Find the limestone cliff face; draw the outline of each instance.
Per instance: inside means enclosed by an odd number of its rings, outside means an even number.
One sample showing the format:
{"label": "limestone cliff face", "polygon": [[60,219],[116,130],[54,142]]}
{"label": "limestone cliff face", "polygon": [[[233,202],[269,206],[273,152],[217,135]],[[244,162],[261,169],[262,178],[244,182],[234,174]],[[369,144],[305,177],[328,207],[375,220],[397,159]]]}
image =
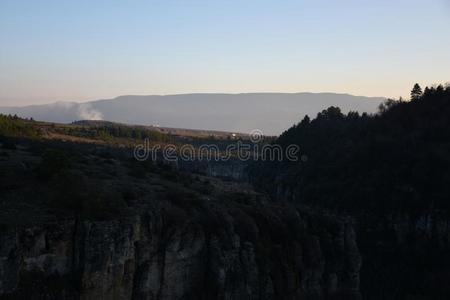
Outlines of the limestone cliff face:
{"label": "limestone cliff face", "polygon": [[244,182],[248,180],[248,175],[246,169],[248,165],[248,162],[235,159],[231,159],[227,161],[204,160],[202,161],[179,161],[178,166],[180,169],[192,172],[197,172],[202,173],[208,176],[226,178],[239,181]]}
{"label": "limestone cliff face", "polygon": [[122,220],[94,221],[90,220],[68,219],[47,223],[0,229],[0,299],[248,299],[359,299],[359,272],[361,261],[352,224],[348,220],[329,216],[320,216],[290,208],[263,208],[259,206],[211,207],[199,214],[172,207],[159,207]]}
{"label": "limestone cliff face", "polygon": [[[354,221],[354,228],[357,234],[357,243],[362,259],[360,291],[364,299],[447,299],[450,294],[450,287],[447,282],[450,275],[450,217],[448,213],[441,210],[428,209],[420,212],[400,212],[380,213],[376,211],[360,211],[346,212]],[[277,180],[272,193],[274,200],[281,203],[302,203],[301,189],[283,184],[282,180]],[[323,212],[327,211],[326,207],[314,208]]]}
{"label": "limestone cliff face", "polygon": [[[355,227],[358,233],[358,244],[362,253],[364,263],[361,270],[361,290],[366,299],[447,299],[450,294],[450,287],[447,282],[450,275],[450,219],[447,213],[430,210],[421,214],[391,214],[382,216],[368,215],[360,216]],[[377,281],[377,285],[372,284]]]}

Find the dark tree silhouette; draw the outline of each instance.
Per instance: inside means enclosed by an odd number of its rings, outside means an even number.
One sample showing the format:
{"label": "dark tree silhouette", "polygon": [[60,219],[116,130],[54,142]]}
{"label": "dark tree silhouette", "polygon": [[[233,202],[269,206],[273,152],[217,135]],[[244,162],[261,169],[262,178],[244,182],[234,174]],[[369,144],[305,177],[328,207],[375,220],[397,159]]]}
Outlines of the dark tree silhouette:
{"label": "dark tree silhouette", "polygon": [[422,96],[422,90],[419,84],[417,83],[416,83],[411,91],[411,99],[412,101],[417,100]]}
{"label": "dark tree silhouette", "polygon": [[309,125],[310,121],[310,119],[308,115],[306,115],[300,123],[301,126],[305,126]]}
{"label": "dark tree silhouette", "polygon": [[450,211],[450,202],[447,198],[450,193],[450,118],[450,88],[442,85],[426,88],[422,95],[420,86],[416,83],[412,93],[414,101],[401,101],[387,100],[381,107],[381,111],[375,115],[349,113],[345,116],[337,107],[331,107],[319,113],[315,119],[307,118],[283,133],[276,142],[284,147],[293,144],[298,144],[309,157],[308,163],[301,165],[295,163],[283,162],[279,164],[272,163],[255,165],[255,180],[257,185],[267,187],[281,176],[273,170],[282,170],[284,183],[300,193],[302,203],[349,209],[368,209],[381,212],[396,209],[414,211],[421,211],[429,208],[431,194],[434,201],[433,207]]}

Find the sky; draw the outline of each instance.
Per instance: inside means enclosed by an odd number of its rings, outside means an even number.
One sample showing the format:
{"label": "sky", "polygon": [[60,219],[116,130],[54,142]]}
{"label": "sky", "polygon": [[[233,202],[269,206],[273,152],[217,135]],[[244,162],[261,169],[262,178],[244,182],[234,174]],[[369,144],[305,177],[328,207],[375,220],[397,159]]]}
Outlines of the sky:
{"label": "sky", "polygon": [[171,94],[201,92],[238,93],[245,92],[339,92],[365,96],[406,97],[415,81],[425,86],[450,81],[450,0],[341,0],[283,0],[222,0],[100,1],[0,0],[0,106],[38,104],[59,101],[86,101],[133,94]]}

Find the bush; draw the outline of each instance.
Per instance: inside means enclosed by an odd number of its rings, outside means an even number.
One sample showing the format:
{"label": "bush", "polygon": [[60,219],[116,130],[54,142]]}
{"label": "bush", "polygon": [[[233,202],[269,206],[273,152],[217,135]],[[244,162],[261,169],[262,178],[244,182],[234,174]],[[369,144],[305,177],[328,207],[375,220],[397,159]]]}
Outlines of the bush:
{"label": "bush", "polygon": [[47,180],[51,179],[54,175],[60,175],[66,172],[70,167],[70,161],[65,153],[59,150],[49,149],[44,152],[42,156],[42,160],[40,164],[37,169],[37,175],[39,179],[43,180]]}
{"label": "bush", "polygon": [[164,198],[174,205],[179,207],[187,211],[189,211],[202,206],[203,202],[196,194],[190,191],[185,191],[180,188],[173,188],[168,191],[167,191]]}
{"label": "bush", "polygon": [[84,218],[100,220],[105,219],[112,219],[122,215],[127,207],[125,202],[121,196],[117,193],[102,191],[98,191],[91,194],[81,202],[81,209],[80,213]]}
{"label": "bush", "polygon": [[4,115],[0,114],[0,136],[27,137],[36,137],[40,135],[40,131],[33,126],[33,122],[25,119],[20,118],[16,116]]}
{"label": "bush", "polygon": [[152,172],[155,170],[155,166],[152,161],[142,161],[142,162],[132,159],[128,164],[128,175],[129,175],[133,177],[141,179],[146,177],[147,173]]}
{"label": "bush", "polygon": [[89,180],[80,172],[68,172],[52,179],[51,184],[52,184],[53,196],[50,201],[50,205],[55,208],[66,210],[74,213],[84,218],[98,220],[110,219],[115,218],[123,214],[127,207],[125,202],[121,193],[116,192],[104,186],[102,182]]}
{"label": "bush", "polygon": [[2,147],[3,149],[12,150],[16,150],[17,148],[16,144],[13,142],[9,140],[4,140],[2,143]]}

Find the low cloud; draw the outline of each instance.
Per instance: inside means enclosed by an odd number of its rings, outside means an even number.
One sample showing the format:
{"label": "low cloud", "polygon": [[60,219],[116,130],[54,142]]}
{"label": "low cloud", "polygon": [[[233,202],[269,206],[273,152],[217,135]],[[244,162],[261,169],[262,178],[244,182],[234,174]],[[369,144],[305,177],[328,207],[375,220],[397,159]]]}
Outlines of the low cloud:
{"label": "low cloud", "polygon": [[99,111],[95,109],[89,104],[80,104],[78,107],[78,115],[79,119],[84,120],[103,120],[104,117],[102,113]]}

